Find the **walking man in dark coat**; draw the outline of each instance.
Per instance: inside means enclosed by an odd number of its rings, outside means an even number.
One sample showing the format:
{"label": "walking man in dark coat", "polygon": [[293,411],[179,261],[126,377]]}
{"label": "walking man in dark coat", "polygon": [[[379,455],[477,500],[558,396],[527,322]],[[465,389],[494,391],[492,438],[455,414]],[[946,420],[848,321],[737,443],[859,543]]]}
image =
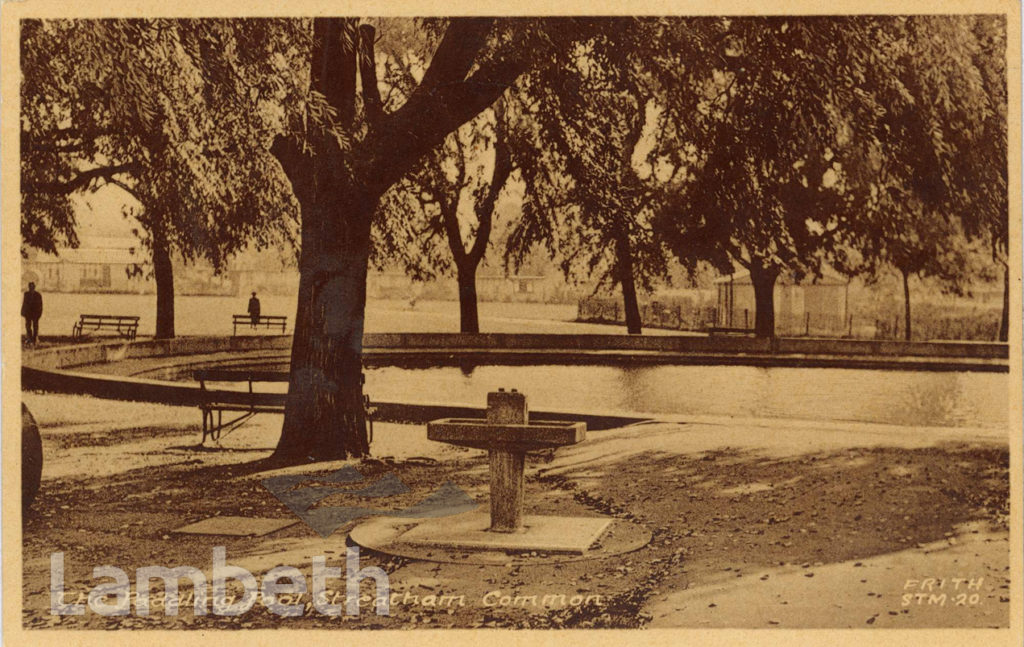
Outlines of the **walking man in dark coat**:
{"label": "walking man in dark coat", "polygon": [[34,344],[38,342],[38,323],[41,316],[43,307],[41,294],[35,290],[35,284],[31,281],[28,285],[28,291],[24,293],[21,314],[25,319],[28,342]]}
{"label": "walking man in dark coat", "polygon": [[248,314],[250,315],[252,328],[255,329],[260,319],[261,305],[259,300],[256,295],[256,292],[253,292],[248,304]]}

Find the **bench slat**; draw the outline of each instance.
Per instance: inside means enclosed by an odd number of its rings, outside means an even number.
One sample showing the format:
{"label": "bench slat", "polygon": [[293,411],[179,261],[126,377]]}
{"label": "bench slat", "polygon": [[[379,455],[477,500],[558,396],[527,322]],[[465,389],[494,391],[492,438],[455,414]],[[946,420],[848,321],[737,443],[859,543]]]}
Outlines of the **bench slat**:
{"label": "bench slat", "polygon": [[235,405],[247,407],[254,406],[264,406],[285,407],[286,393],[260,392],[251,393],[240,391],[214,391],[208,393],[209,397],[199,405],[206,408],[214,408],[224,405]]}
{"label": "bench slat", "polygon": [[[202,382],[204,401],[199,403],[199,407],[203,414],[203,443],[208,436],[217,441],[223,429],[233,429],[242,424],[253,414],[262,413],[284,413],[288,394],[276,392],[260,392],[252,391],[252,383],[257,382],[287,382],[290,374],[285,371],[254,371],[231,369],[198,369],[193,372],[193,378]],[[250,387],[248,391],[229,390],[206,390],[205,381],[248,382]],[[364,403],[368,423],[372,424],[372,417],[377,411],[377,407],[372,405],[366,396]],[[222,424],[220,415],[224,412],[242,413],[240,417]]]}
{"label": "bench slat", "polygon": [[115,321],[120,320],[137,321],[141,318],[139,316],[105,315],[83,314],[79,316],[81,320],[108,320]]}
{"label": "bench slat", "polygon": [[250,411],[258,413],[276,413],[284,411],[284,404],[277,406],[259,405],[253,406],[220,403],[215,405],[200,407],[207,409],[225,411]]}
{"label": "bench slat", "polygon": [[228,369],[201,369],[193,371],[194,379],[202,381],[247,382],[289,382],[289,373],[285,371],[243,371]]}
{"label": "bench slat", "polygon": [[287,316],[277,315],[260,315],[254,323],[252,316],[247,314],[233,314],[233,336],[238,336],[239,327],[251,327],[253,328],[260,327],[269,329],[276,328],[280,329],[281,333],[285,332],[287,325]]}

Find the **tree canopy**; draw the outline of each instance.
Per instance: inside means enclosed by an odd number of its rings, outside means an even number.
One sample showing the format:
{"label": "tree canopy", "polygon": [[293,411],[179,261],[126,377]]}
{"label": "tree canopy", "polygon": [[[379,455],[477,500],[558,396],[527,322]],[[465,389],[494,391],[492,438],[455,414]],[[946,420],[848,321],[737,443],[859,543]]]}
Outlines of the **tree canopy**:
{"label": "tree canopy", "polygon": [[250,244],[264,246],[293,232],[296,207],[289,189],[267,149],[285,108],[301,91],[301,80],[291,73],[290,62],[304,46],[293,20],[129,20],[29,20],[22,24],[22,243],[51,252],[57,247],[77,245],[75,215],[66,199],[69,194],[96,188],[106,183],[121,187],[142,205],[136,214],[147,234],[158,230],[184,258],[204,257],[218,267],[235,250]]}
{"label": "tree canopy", "polygon": [[[469,194],[478,212],[477,241],[487,226],[485,214],[514,166],[526,187],[521,222],[509,236],[508,260],[514,264],[539,243],[573,269],[622,286],[624,298],[667,270],[666,248],[688,268],[704,258],[726,272],[736,263],[749,266],[757,290],[769,298],[778,271],[816,274],[824,260],[842,264],[847,248],[876,259],[895,248],[880,233],[941,216],[951,231],[989,241],[998,256],[1006,241],[1005,20],[972,16],[843,16],[835,17],[295,19],[32,21],[23,25],[22,228],[25,244],[47,249],[74,243],[75,221],[64,196],[108,182],[138,197],[142,224],[187,258],[202,256],[217,265],[241,244],[287,238],[298,215],[300,281],[288,403],[278,456],[294,460],[335,458],[366,453],[360,355],[373,222],[393,245],[402,231],[445,231],[453,261],[480,251],[463,240],[464,228],[443,212]],[[517,124],[486,141],[507,142],[508,166],[472,188],[459,175],[459,150],[485,130],[499,99]],[[429,193],[437,209],[404,210],[401,193],[419,200]],[[443,264],[435,247],[426,257]],[[757,324],[770,334],[770,319]]]}

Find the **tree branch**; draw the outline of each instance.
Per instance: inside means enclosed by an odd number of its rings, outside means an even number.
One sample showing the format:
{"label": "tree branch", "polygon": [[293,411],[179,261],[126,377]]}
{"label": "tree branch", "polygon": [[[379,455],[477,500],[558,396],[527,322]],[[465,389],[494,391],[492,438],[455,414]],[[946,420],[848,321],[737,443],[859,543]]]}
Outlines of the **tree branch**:
{"label": "tree branch", "polygon": [[373,126],[379,121],[383,111],[383,104],[379,90],[376,69],[375,46],[375,30],[373,26],[368,24],[363,24],[358,27],[359,37],[359,70],[367,121]]}
{"label": "tree branch", "polygon": [[421,97],[432,95],[435,90],[444,85],[463,81],[474,63],[478,54],[482,49],[494,23],[493,18],[455,18],[450,21],[445,34],[437,48],[420,85],[410,98],[410,102],[417,102]]}
{"label": "tree branch", "polygon": [[[522,51],[504,58],[487,60],[470,77],[464,78],[483,46],[492,20],[454,21],[448,31],[419,87],[401,108],[382,118],[378,134],[370,144],[371,157],[366,165],[364,179],[385,187],[397,180],[404,170],[401,164],[395,164],[394,160],[416,160],[443,140],[445,136],[487,108],[505,92],[528,67],[528,55]],[[451,42],[460,34],[461,43]]]}
{"label": "tree branch", "polygon": [[[453,186],[457,196],[467,186],[468,182],[466,178],[466,169],[465,150],[462,142],[457,132],[451,134],[451,137],[454,141],[455,152],[454,161],[456,169],[456,178]],[[439,169],[442,173],[444,169]]]}
{"label": "tree branch", "polygon": [[329,104],[337,110],[340,124],[346,128],[351,127],[354,117],[354,107],[356,75],[356,51],[358,34],[355,25],[356,21],[349,18],[317,18],[314,22],[314,45],[312,65],[312,86],[326,98]]}
{"label": "tree branch", "polygon": [[87,187],[93,182],[100,179],[110,181],[114,175],[137,172],[140,167],[135,163],[123,164],[98,167],[81,172],[71,179],[66,181],[36,182],[30,182],[22,187],[23,192],[38,193],[49,193],[66,195]]}
{"label": "tree branch", "polygon": [[467,255],[462,242],[458,218],[458,198],[457,193],[453,203],[446,200],[439,201],[441,214],[448,244],[453,256],[456,266],[461,267],[467,258]]}
{"label": "tree branch", "polygon": [[269,152],[278,160],[287,178],[291,184],[296,197],[300,202],[310,200],[312,196],[314,183],[312,165],[310,156],[306,154],[298,142],[292,137],[278,135],[274,140]]}
{"label": "tree branch", "polygon": [[502,123],[504,110],[500,103],[495,107],[495,158],[491,181],[486,195],[477,209],[479,224],[473,244],[469,252],[469,259],[474,265],[478,264],[485,254],[493,224],[493,216],[497,200],[514,168],[511,151],[505,140],[504,128]]}
{"label": "tree branch", "polygon": [[117,179],[110,179],[109,183],[120,188],[141,203],[145,203],[141,194],[135,188]]}
{"label": "tree branch", "polygon": [[637,147],[641,138],[646,119],[646,108],[648,99],[639,88],[634,87],[630,93],[637,105],[636,112],[631,118],[627,115],[628,126],[623,149],[623,170],[633,171],[632,160],[636,152]]}

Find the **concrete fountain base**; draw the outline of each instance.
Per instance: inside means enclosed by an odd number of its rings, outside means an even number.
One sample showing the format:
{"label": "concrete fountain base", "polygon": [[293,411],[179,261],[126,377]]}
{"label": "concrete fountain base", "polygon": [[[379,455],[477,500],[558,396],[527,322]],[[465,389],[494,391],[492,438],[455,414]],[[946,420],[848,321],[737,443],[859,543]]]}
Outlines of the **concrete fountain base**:
{"label": "concrete fountain base", "polygon": [[414,545],[489,550],[538,551],[583,554],[598,540],[611,523],[611,519],[595,517],[526,516],[522,530],[510,533],[490,531],[490,516],[482,513],[470,513],[453,518],[428,520],[403,533],[401,540]]}
{"label": "concrete fountain base", "polygon": [[568,517],[527,515],[524,519],[524,530],[513,533],[489,532],[490,516],[476,511],[448,517],[427,519],[392,518],[381,517],[360,524],[350,532],[349,538],[358,545],[380,553],[427,561],[474,564],[545,563],[597,559],[634,551],[648,544],[652,534],[639,525],[624,520],[605,517]]}

